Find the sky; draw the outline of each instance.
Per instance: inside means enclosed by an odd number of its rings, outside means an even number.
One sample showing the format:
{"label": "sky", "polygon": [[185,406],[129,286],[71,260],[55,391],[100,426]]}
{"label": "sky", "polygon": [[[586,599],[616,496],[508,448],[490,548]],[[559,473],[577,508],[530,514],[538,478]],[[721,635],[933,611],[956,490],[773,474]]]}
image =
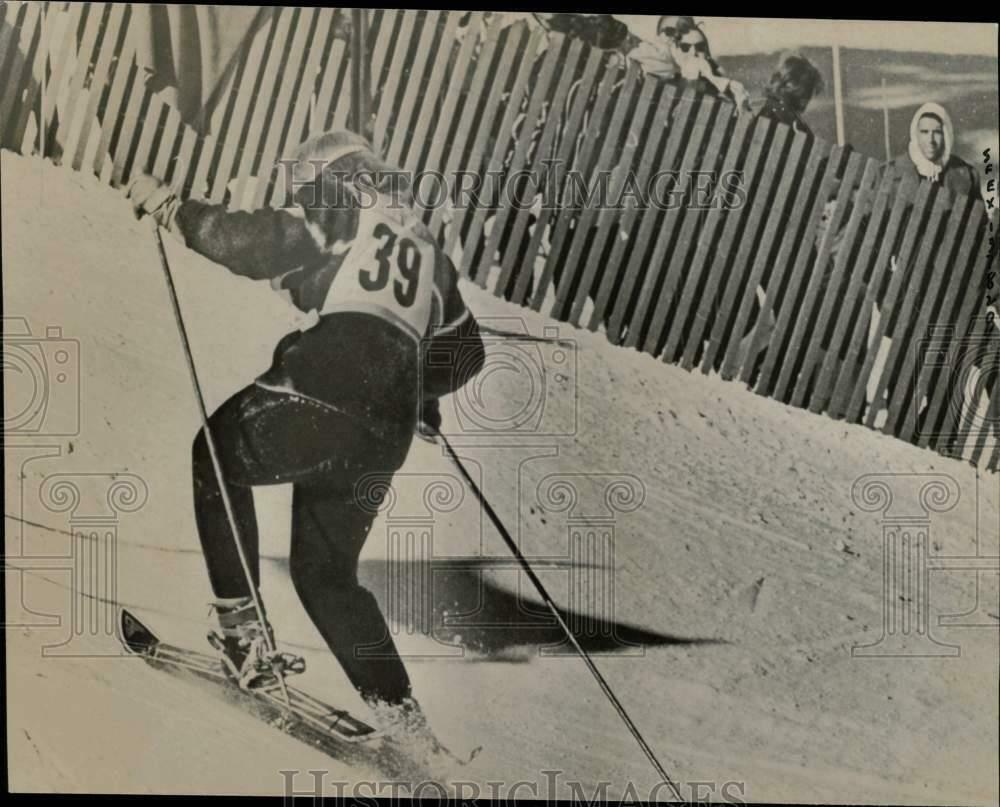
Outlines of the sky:
{"label": "sky", "polygon": [[[703,23],[715,55],[734,55],[775,51],[788,48],[811,46],[831,46],[836,43],[846,47],[972,55],[997,56],[997,24],[887,21],[846,21],[806,19],[699,17],[695,19]],[[649,15],[613,15],[626,23],[635,34],[644,38],[655,39],[657,17]]]}

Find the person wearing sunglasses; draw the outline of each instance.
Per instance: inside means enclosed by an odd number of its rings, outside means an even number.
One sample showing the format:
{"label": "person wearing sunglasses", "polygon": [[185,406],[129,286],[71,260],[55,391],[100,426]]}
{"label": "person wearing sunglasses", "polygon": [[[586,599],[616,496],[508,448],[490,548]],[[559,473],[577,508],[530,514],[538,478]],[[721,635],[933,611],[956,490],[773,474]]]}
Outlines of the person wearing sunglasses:
{"label": "person wearing sunglasses", "polygon": [[740,112],[749,110],[749,95],[743,84],[726,76],[711,54],[707,37],[691,17],[678,17],[673,25],[661,20],[661,29],[665,32],[673,29],[675,35],[669,42],[669,53],[676,66],[676,74],[672,81],[681,88],[693,87],[696,91],[712,95],[727,97],[734,102]]}
{"label": "person wearing sunglasses", "polygon": [[638,63],[644,74],[653,76],[662,80],[672,80],[676,73],[676,65],[671,55],[670,49],[676,37],[679,20],[687,20],[692,28],[695,24],[693,18],[673,15],[664,15],[658,19],[656,40],[634,38],[634,45],[627,55],[628,59]]}

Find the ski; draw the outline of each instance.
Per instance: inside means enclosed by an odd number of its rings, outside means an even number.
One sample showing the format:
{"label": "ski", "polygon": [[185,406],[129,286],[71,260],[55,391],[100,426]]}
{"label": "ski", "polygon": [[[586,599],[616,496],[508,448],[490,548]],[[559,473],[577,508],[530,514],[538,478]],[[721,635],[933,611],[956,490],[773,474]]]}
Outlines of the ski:
{"label": "ski", "polygon": [[122,609],[120,616],[120,639],[129,654],[140,657],[152,667],[203,681],[218,687],[223,696],[246,709],[255,716],[297,738],[321,749],[332,756],[342,758],[345,746],[361,744],[375,739],[381,735],[375,728],[345,710],[338,709],[300,690],[286,685],[289,700],[286,704],[280,689],[241,689],[224,673],[219,657],[169,644],[163,641],[129,611]]}
{"label": "ski", "polygon": [[209,685],[216,693],[264,722],[342,762],[365,764],[384,771],[387,775],[426,778],[434,773],[426,764],[428,756],[437,756],[439,765],[457,769],[469,764],[482,750],[480,745],[463,755],[457,754],[435,741],[432,749],[417,747],[411,738],[389,734],[372,726],[345,710],[339,709],[286,683],[289,702],[285,701],[281,688],[242,689],[223,670],[221,659],[217,656],[173,645],[163,641],[133,614],[122,608],[120,615],[120,640],[129,654],[141,658],[152,667],[185,679]]}

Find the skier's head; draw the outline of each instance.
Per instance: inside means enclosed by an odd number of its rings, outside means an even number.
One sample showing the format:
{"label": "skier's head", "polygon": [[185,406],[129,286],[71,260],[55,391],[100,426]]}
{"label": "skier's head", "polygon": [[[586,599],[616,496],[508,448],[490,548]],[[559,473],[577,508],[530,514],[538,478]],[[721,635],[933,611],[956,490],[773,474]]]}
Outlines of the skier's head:
{"label": "skier's head", "polygon": [[293,154],[294,200],[309,214],[319,207],[342,206],[357,203],[362,194],[370,197],[376,194],[406,204],[410,203],[409,184],[403,172],[384,161],[375,151],[371,143],[361,135],[345,130],[333,130],[313,137],[299,145]]}

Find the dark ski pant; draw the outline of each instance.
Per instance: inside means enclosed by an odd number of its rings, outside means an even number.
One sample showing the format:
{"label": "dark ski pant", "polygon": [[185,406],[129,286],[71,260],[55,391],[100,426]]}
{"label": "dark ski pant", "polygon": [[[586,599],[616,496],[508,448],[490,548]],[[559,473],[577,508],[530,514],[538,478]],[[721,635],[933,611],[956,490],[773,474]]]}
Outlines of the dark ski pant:
{"label": "dark ski pant", "polygon": [[[209,423],[255,584],[259,584],[258,530],[251,485],[293,483],[290,565],[291,579],[305,609],[351,681],[365,699],[397,703],[410,694],[410,682],[374,596],[357,581],[358,558],[376,514],[378,493],[366,500],[355,495],[355,484],[368,472],[390,475],[403,464],[413,433],[375,440],[358,419],[343,414],[310,399],[272,391],[254,384],[233,395],[210,418]],[[203,429],[197,435],[193,448],[194,503],[197,525],[214,593],[218,598],[236,598],[250,594],[233,538]]]}

